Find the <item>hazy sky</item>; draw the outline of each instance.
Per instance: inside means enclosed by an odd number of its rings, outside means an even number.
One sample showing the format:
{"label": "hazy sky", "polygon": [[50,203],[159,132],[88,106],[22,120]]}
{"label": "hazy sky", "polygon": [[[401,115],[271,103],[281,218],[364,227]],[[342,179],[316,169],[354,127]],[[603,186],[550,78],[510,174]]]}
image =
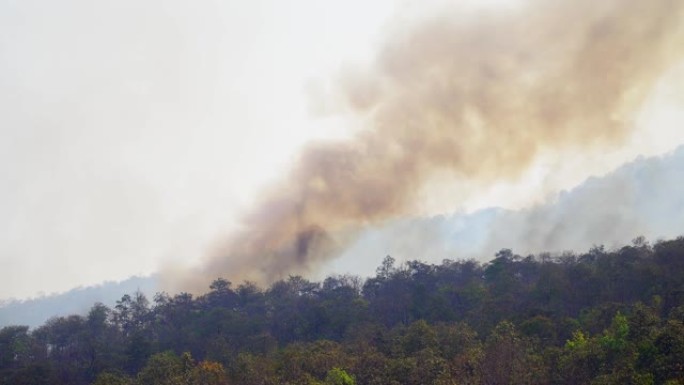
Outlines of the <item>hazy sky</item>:
{"label": "hazy sky", "polygon": [[[155,271],[165,261],[193,264],[219,236],[229,232],[242,209],[249,206],[262,185],[282,176],[302,145],[310,140],[346,137],[358,128],[356,118],[335,109],[335,83],[371,62],[384,37],[432,14],[441,2],[472,9],[469,2],[388,0],[328,2],[318,0],[184,1],[0,0],[0,298],[32,296]],[[454,184],[434,186],[420,213],[436,213],[497,205],[515,208],[533,204],[559,189],[572,187],[591,174],[603,174],[640,154],[652,155],[668,151],[684,141],[678,91],[682,73],[681,66],[668,72],[645,106],[635,134],[625,146],[608,154],[548,154],[520,180],[456,199]],[[500,13],[515,9],[517,2],[477,1],[478,5]]]}

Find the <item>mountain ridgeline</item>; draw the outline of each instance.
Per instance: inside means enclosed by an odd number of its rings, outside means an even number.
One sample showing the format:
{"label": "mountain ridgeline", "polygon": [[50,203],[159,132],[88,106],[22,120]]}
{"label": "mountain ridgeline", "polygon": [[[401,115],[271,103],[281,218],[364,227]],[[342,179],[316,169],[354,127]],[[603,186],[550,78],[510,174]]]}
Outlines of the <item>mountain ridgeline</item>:
{"label": "mountain ridgeline", "polygon": [[573,253],[520,256],[504,248],[489,263],[444,260],[440,265],[413,261],[398,265],[388,255],[373,277],[364,281],[356,276],[330,276],[322,282],[312,282],[298,275],[262,288],[248,282],[236,286],[221,278],[213,282],[208,293],[197,297],[184,293],[172,296],[161,292],[150,300],[140,292],[122,297],[113,308],[96,303],[86,316],[54,317],[36,329],[11,325],[0,330],[0,384],[378,384],[683,384],[684,376],[684,237],[649,244],[640,236],[629,245],[609,251],[599,246],[580,254]]}

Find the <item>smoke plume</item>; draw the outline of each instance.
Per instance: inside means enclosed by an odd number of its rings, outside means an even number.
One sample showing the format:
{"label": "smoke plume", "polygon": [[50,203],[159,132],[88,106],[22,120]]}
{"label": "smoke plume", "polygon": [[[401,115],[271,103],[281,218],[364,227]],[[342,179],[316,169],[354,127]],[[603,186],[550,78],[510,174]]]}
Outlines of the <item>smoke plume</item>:
{"label": "smoke plume", "polygon": [[529,253],[543,251],[586,250],[593,245],[604,245],[611,247],[624,244],[638,236],[644,236],[651,240],[681,236],[684,229],[684,187],[680,182],[684,176],[684,146],[680,146],[676,151],[664,157],[642,158],[624,166],[602,178],[591,178],[580,186],[565,194],[561,194],[556,202],[518,211],[505,211],[492,220],[486,241],[482,245],[482,250],[493,256],[493,251],[506,247],[521,253]]}
{"label": "smoke plume", "polygon": [[445,259],[491,259],[500,249],[507,248],[522,256],[544,252],[560,254],[566,251],[583,252],[598,244],[610,249],[623,246],[639,236],[645,236],[647,240],[671,239],[684,234],[684,185],[679,181],[684,180],[684,144],[675,151],[662,156],[637,159],[600,178],[591,177],[575,188],[560,193],[547,203],[519,210],[488,208],[468,214],[459,213],[429,217],[414,217],[392,221],[364,232],[333,264],[339,266],[355,265],[356,270],[371,274],[383,256],[390,254],[399,261],[417,259],[435,264]]}
{"label": "smoke plume", "polygon": [[420,187],[437,172],[448,172],[459,178],[483,185],[520,176],[543,151],[578,150],[618,145],[629,136],[637,110],[660,76],[681,57],[684,40],[680,26],[684,15],[684,2],[677,0],[569,0],[555,1],[537,0],[511,12],[462,14],[455,9],[423,21],[406,31],[396,32],[381,50],[374,67],[340,85],[351,112],[365,117],[368,125],[348,141],[312,144],[302,152],[287,177],[266,193],[264,199],[243,218],[241,229],[229,236],[206,258],[200,270],[181,278],[183,289],[205,289],[209,280],[220,276],[239,281],[246,279],[266,283],[292,273],[304,273],[337,255],[362,227],[403,216],[413,210]]}

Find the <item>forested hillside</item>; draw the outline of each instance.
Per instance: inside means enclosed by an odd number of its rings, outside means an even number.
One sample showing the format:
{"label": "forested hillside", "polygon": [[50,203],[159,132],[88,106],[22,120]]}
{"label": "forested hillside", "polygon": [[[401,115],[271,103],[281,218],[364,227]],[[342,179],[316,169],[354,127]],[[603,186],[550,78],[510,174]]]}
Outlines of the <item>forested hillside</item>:
{"label": "forested hillside", "polygon": [[365,280],[350,276],[332,276],[319,283],[294,276],[265,288],[249,283],[234,285],[223,279],[215,280],[207,294],[197,297],[188,294],[168,295],[163,292],[150,299],[139,293],[123,296],[113,309],[96,303],[87,316],[58,317],[31,331],[27,326],[9,326],[0,330],[0,384],[378,384],[684,384],[684,237],[649,245],[640,237],[628,246],[609,251],[598,246],[583,254],[520,256],[505,248],[486,265],[473,261],[445,261],[437,266],[416,261],[398,265],[388,256],[372,278]]}
{"label": "forested hillside", "polygon": [[38,327],[51,317],[75,314],[85,315],[95,302],[99,302],[113,306],[118,299],[125,294],[137,291],[151,295],[157,291],[157,277],[153,275],[148,277],[141,277],[135,276],[119,282],[107,282],[94,286],[76,288],[64,293],[48,295],[25,300],[12,300],[0,304],[0,327],[17,324],[27,325],[31,327]]}

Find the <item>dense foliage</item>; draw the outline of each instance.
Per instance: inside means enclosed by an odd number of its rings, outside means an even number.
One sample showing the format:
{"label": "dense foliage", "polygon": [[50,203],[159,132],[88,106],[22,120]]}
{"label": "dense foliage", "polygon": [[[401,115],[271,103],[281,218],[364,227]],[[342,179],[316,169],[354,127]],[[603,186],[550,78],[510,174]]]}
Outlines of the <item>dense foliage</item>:
{"label": "dense foliage", "polygon": [[397,266],[388,256],[372,278],[365,280],[349,276],[330,277],[318,284],[297,276],[276,283],[264,290],[248,282],[235,287],[227,280],[217,279],[204,296],[158,294],[151,303],[140,293],[124,296],[112,310],[97,303],[86,316],[55,317],[34,331],[22,325],[0,329],[0,384],[378,384],[684,384],[684,237],[650,245],[641,238],[613,252],[598,246],[583,254],[520,256],[503,249],[486,265],[473,261],[446,261],[436,266],[415,261]]}

